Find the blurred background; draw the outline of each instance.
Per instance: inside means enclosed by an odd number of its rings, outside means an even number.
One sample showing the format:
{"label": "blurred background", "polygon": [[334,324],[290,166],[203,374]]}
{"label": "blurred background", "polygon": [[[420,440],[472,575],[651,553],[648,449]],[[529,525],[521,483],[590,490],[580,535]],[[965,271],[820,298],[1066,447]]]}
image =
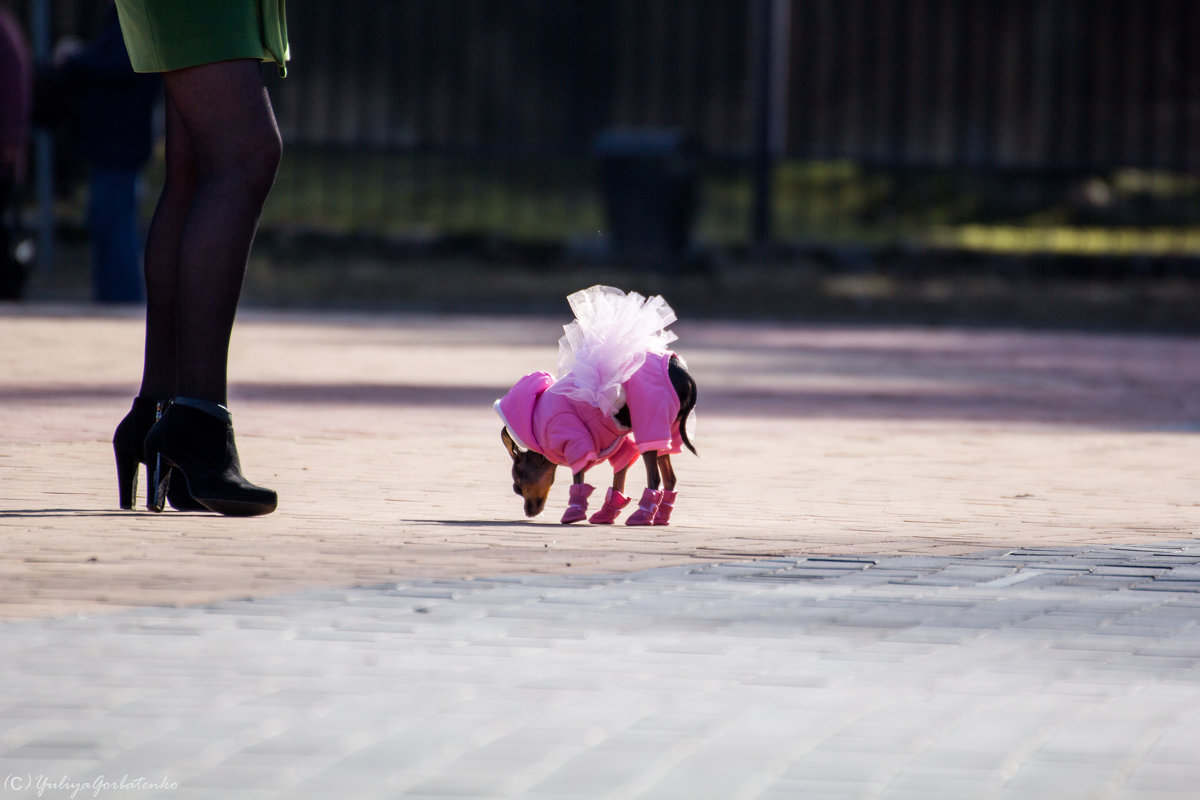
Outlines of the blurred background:
{"label": "blurred background", "polygon": [[[251,305],[562,313],[565,293],[597,281],[667,296],[683,314],[828,321],[853,320],[1200,330],[1200,4],[1192,0],[510,0],[306,0],[288,4],[292,59],[286,79],[264,67],[285,143],[284,161],[262,222],[245,292]],[[89,266],[88,167],[80,152],[91,131],[67,107],[62,82],[48,77],[66,39],[89,43],[101,37],[112,5],[104,0],[2,0],[26,36],[36,69],[35,126],[24,179],[14,193],[27,268],[23,299],[96,299]],[[142,173],[141,222],[147,221],[161,178],[161,136]]]}

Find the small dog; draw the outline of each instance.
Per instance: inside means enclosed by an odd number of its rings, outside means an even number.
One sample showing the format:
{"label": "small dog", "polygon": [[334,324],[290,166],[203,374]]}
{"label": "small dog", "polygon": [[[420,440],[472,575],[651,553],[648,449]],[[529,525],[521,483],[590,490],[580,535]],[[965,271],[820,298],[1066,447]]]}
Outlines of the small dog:
{"label": "small dog", "polygon": [[[677,496],[676,479],[670,456],[686,447],[696,453],[686,428],[697,401],[697,385],[680,356],[659,346],[676,338],[664,328],[676,317],[660,296],[650,300],[609,287],[594,287],[569,297],[579,317],[560,342],[560,366],[571,366],[557,381],[546,371],[524,375],[494,407],[504,423],[500,436],[512,460],[513,491],[523,498],[525,514],[531,518],[543,512],[558,466],[567,466],[573,474],[568,506],[560,521],[565,524],[587,520],[593,524],[612,524],[631,500],[623,494],[627,470],[641,453],[647,472],[647,485],[636,511],[626,520],[627,525],[668,525]],[[594,487],[583,482],[588,468],[606,460],[614,470],[613,483],[601,508],[589,518],[586,505]]]}

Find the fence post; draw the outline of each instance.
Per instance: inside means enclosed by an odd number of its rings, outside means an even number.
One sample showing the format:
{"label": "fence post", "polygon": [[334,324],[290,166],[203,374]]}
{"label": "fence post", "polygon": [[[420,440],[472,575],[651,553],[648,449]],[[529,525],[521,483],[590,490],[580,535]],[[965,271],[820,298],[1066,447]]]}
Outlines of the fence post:
{"label": "fence post", "polygon": [[[38,127],[33,133],[34,153],[34,172],[37,213],[37,268],[47,275],[53,270],[55,237],[54,198],[54,161],[53,140],[50,131]],[[47,66],[51,57],[51,21],[52,10],[50,0],[30,0],[31,40],[34,62],[39,67]]]}
{"label": "fence post", "polygon": [[772,239],[772,171],[776,157],[783,152],[785,144],[785,130],[790,16],[788,0],[756,0],[751,17],[752,35],[751,39],[753,95],[754,106],[752,242],[756,248],[768,248]]}

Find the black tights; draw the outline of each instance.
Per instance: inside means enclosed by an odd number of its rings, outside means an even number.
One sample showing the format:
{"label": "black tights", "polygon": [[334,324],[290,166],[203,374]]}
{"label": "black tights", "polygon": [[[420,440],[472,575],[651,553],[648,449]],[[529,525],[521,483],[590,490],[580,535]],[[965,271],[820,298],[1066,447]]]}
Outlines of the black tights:
{"label": "black tights", "polygon": [[166,73],[166,179],[147,237],[145,260],[147,299],[145,359],[140,394],[146,398],[197,397],[223,404],[227,403],[227,365],[230,336],[249,254],[264,202],[274,181],[282,149],[278,128],[257,62],[240,59]]}

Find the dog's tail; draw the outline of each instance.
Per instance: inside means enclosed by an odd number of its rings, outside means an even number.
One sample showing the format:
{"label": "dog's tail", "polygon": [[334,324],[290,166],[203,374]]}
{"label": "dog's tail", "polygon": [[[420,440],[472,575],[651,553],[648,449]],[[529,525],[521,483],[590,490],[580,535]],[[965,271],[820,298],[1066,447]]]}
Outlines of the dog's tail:
{"label": "dog's tail", "polygon": [[697,385],[694,379],[686,369],[682,361],[676,356],[672,356],[668,365],[668,374],[672,385],[680,401],[680,411],[678,417],[680,425],[680,434],[684,445],[694,454],[698,454],[687,433],[687,423],[690,415],[696,406],[697,398]]}

